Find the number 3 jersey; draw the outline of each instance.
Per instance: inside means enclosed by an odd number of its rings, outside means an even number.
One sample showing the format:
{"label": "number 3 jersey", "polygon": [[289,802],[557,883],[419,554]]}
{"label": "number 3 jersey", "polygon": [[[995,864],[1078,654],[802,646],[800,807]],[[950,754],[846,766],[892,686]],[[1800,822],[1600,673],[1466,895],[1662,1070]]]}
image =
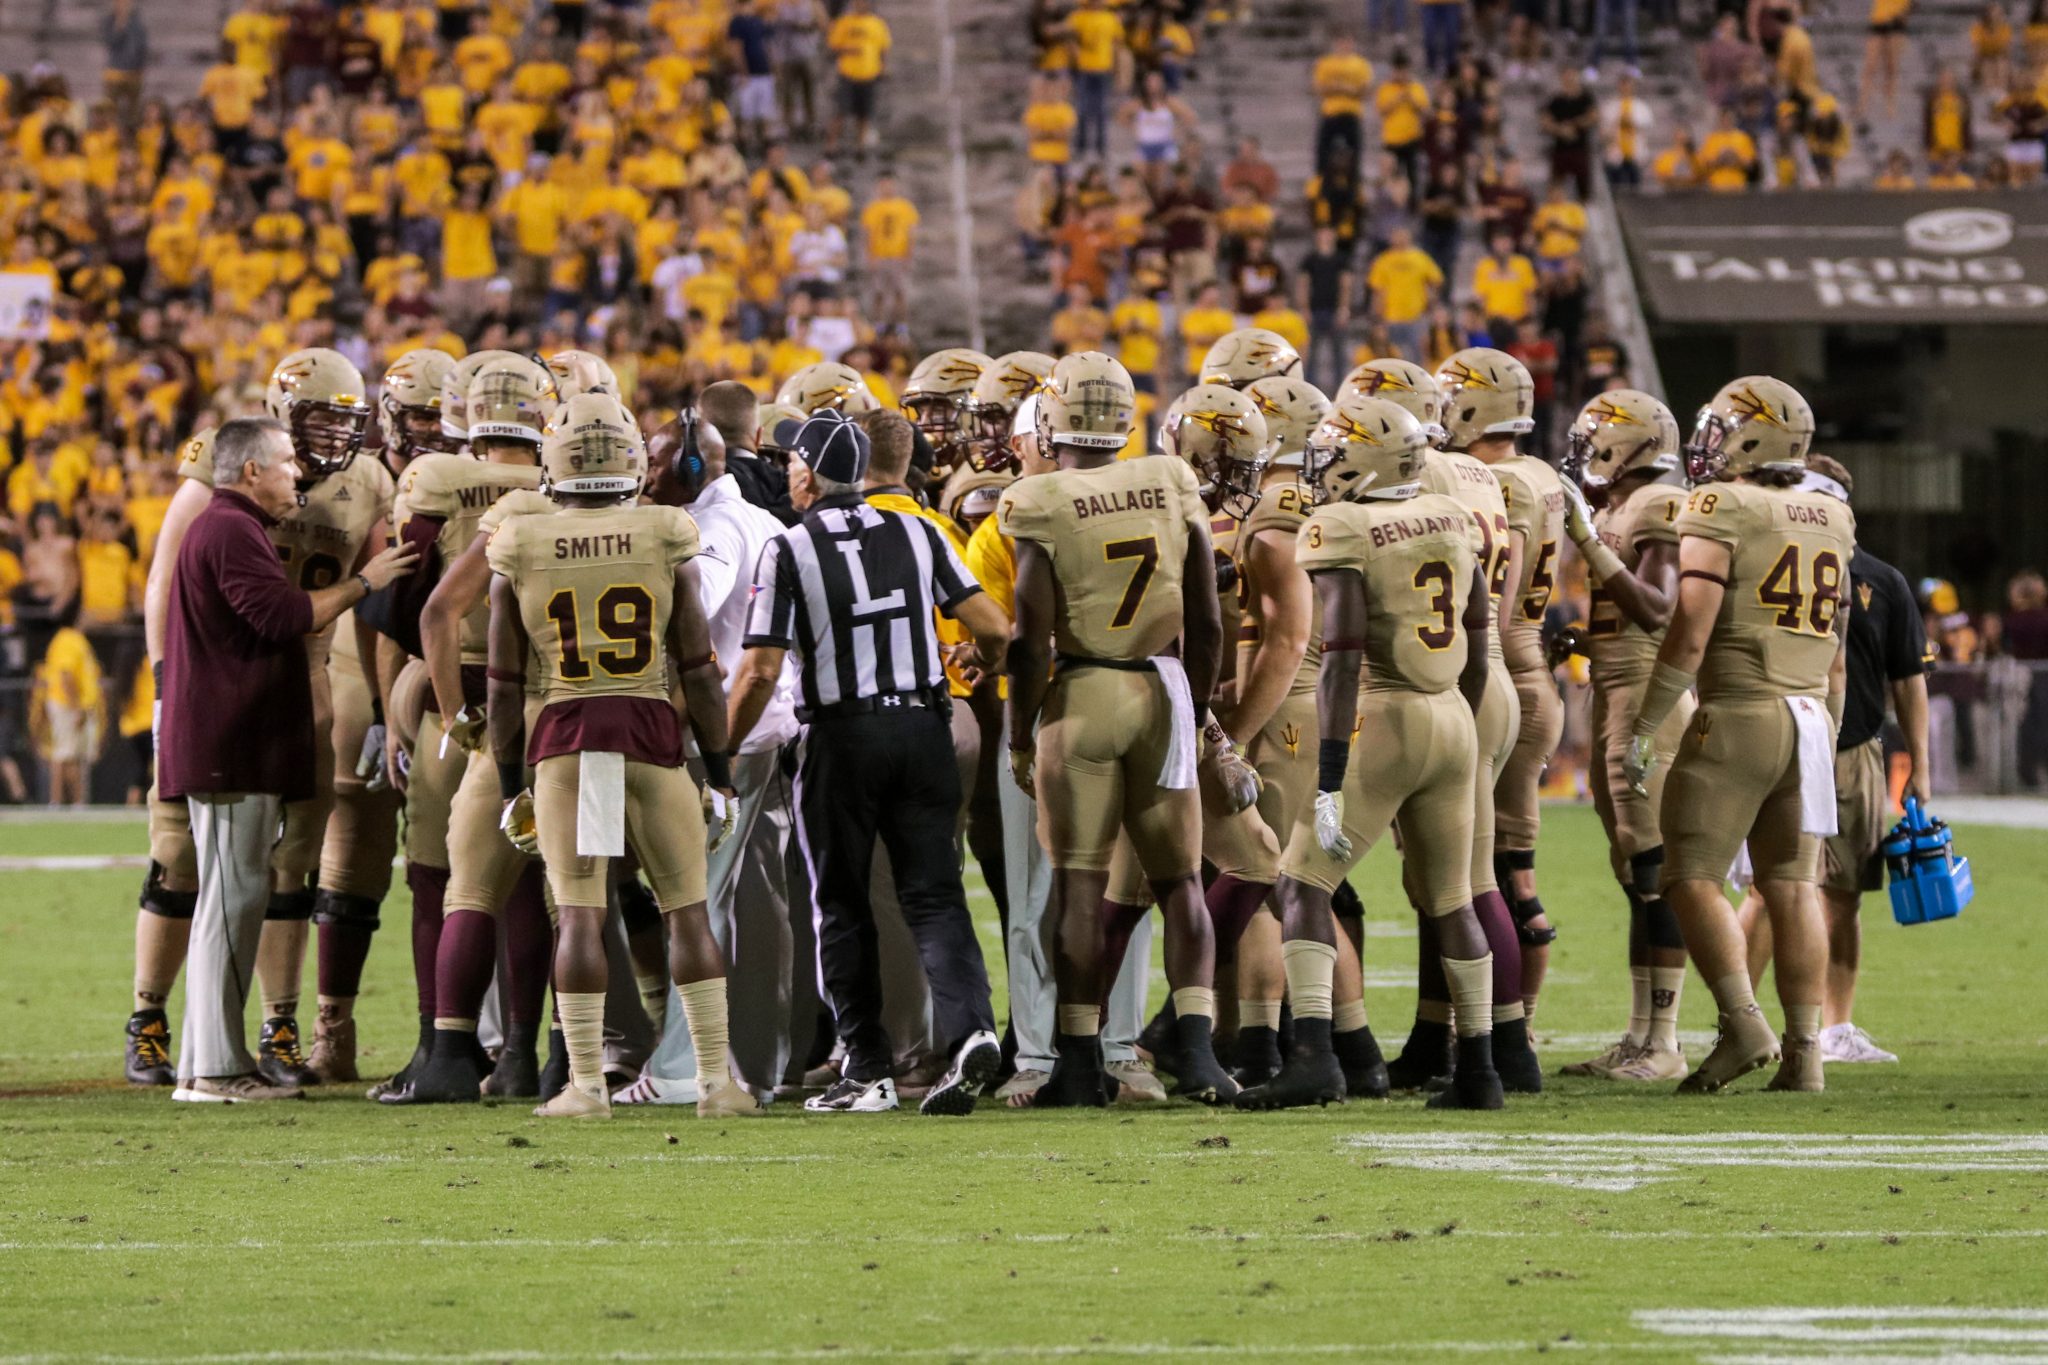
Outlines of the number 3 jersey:
{"label": "number 3 jersey", "polygon": [[1297,562],[1309,573],[1349,569],[1360,572],[1366,591],[1365,689],[1440,693],[1455,687],[1467,659],[1469,639],[1461,624],[1481,546],[1480,530],[1462,505],[1444,494],[1422,494],[1409,499],[1335,503],[1318,508],[1299,532]]}
{"label": "number 3 jersey", "polygon": [[697,525],[682,508],[623,505],[508,516],[492,531],[486,552],[490,568],[513,586],[530,645],[528,689],[543,705],[529,741],[527,761],[585,751],[620,752],[640,761],[674,767],[682,761],[682,739],[671,692],[666,643],[673,609],[675,569],[699,553]]}
{"label": "number 3 jersey", "polygon": [[1849,582],[1847,569],[1854,550],[1854,519],[1848,507],[1830,495],[1722,481],[1694,488],[1675,525],[1680,537],[1700,536],[1727,545],[1732,557],[1721,607],[1697,678],[1701,702],[1776,699],[1800,694],[1825,698],[1829,670],[1837,649],[1835,623]]}
{"label": "number 3 jersey", "polygon": [[1182,634],[1184,569],[1189,539],[1211,522],[1191,466],[1177,458],[1144,457],[1087,469],[1064,469],[1021,479],[1005,491],[996,515],[1002,534],[1041,545],[1052,560],[1060,597],[1054,628],[1054,646],[1059,653],[1116,660],[1138,660],[1161,654]]}

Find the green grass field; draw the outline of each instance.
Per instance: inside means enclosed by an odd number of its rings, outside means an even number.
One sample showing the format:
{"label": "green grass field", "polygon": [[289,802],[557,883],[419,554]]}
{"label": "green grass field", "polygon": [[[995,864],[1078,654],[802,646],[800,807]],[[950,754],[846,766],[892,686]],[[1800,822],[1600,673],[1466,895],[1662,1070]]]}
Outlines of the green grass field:
{"label": "green grass field", "polygon": [[[519,1106],[388,1112],[350,1091],[283,1106],[186,1107],[119,1082],[137,871],[0,871],[0,1360],[626,1360],[1337,1357],[1420,1359],[1582,1352],[1602,1360],[1819,1361],[2048,1360],[2048,1134],[2038,982],[2048,844],[2038,832],[1967,828],[1958,837],[1977,865],[1978,901],[1960,921],[1903,930],[1871,899],[1860,1022],[1905,1058],[1899,1067],[1834,1068],[1825,1096],[1770,1096],[1757,1077],[1712,1100],[1566,1080],[1498,1115],[1439,1117],[1413,1099],[1270,1117],[1174,1107],[1076,1116],[984,1110],[967,1120],[805,1116],[784,1106],[762,1121],[701,1124],[686,1110],[623,1112],[607,1125],[543,1124]],[[1623,1016],[1622,917],[1590,810],[1557,809],[1545,831],[1543,895],[1563,927],[1538,1031],[1551,1069],[1605,1043]],[[1368,1004],[1390,1050],[1406,1031],[1414,944],[1384,849],[1360,873],[1371,919]],[[402,884],[387,908],[360,1009],[368,1072],[401,1062],[413,1036]],[[140,853],[139,824],[0,824],[0,856]],[[1695,981],[1684,1022],[1697,1058],[1712,1008]],[[993,905],[976,901],[994,955]]]}

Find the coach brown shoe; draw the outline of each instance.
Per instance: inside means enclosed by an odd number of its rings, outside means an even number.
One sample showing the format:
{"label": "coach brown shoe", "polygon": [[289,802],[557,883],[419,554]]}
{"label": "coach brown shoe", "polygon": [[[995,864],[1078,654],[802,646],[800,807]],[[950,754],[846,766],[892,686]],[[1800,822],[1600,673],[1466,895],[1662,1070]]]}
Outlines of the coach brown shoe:
{"label": "coach brown shoe", "polygon": [[171,1098],[177,1102],[227,1104],[304,1099],[304,1092],[296,1087],[271,1084],[258,1073],[237,1076],[213,1078],[203,1077],[189,1079],[179,1083]]}
{"label": "coach brown shoe", "polygon": [[1713,1049],[1692,1074],[1679,1084],[1676,1094],[1716,1093],[1733,1081],[1779,1059],[1780,1051],[1777,1037],[1757,1005],[1753,1003],[1737,1013],[1720,1015],[1720,1031]]}
{"label": "coach brown shoe", "polygon": [[1786,1091],[1816,1093],[1824,1091],[1825,1087],[1822,1053],[1817,1036],[1796,1036],[1788,1033],[1782,1037],[1780,1067],[1766,1088],[1773,1091]]}
{"label": "coach brown shoe", "polygon": [[352,1018],[346,1019],[334,1015],[330,1007],[322,1006],[316,1022],[312,1048],[305,1063],[321,1083],[352,1083],[360,1080],[356,1062],[356,1027]]}

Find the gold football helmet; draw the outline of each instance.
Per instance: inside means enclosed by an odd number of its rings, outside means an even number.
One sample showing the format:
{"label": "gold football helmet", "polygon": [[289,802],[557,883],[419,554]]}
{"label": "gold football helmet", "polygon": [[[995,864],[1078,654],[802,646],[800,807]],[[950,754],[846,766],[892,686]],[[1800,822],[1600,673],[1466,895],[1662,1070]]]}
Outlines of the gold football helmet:
{"label": "gold football helmet", "polygon": [[625,501],[638,496],[646,478],[648,465],[646,448],[638,429],[617,399],[603,393],[585,393],[559,406],[542,439],[543,488],[552,498],[568,495],[609,495]]}
{"label": "gold football helmet", "polygon": [[791,375],[776,394],[775,401],[797,407],[806,417],[824,409],[836,410],[850,417],[878,410],[880,404],[859,372],[843,364],[827,361],[804,366]]}
{"label": "gold football helmet", "polygon": [[1115,452],[1125,446],[1136,417],[1136,394],[1131,378],[1120,362],[1102,352],[1073,353],[1058,360],[1044,388],[1037,394],[1036,419],[1040,451],[1048,458],[1056,458],[1056,448],[1062,445]]}
{"label": "gold football helmet", "polygon": [[1678,469],[1680,461],[1680,435],[1673,415],[1664,403],[1645,392],[1624,388],[1599,393],[1584,406],[1569,432],[1563,473],[1589,491],[1607,488],[1631,471],[1646,469],[1664,472]]}
{"label": "gold football helmet", "polygon": [[386,369],[379,387],[378,407],[387,455],[402,464],[428,452],[453,452],[461,447],[443,434],[440,421],[444,384],[458,362],[439,349],[424,348],[406,351]]}
{"label": "gold football helmet", "polygon": [[1271,377],[1253,382],[1243,391],[1253,402],[1265,419],[1268,433],[1274,442],[1273,466],[1299,468],[1302,464],[1308,438],[1331,409],[1331,401],[1318,388],[1299,378]]}
{"label": "gold football helmet", "polygon": [[485,439],[509,440],[539,444],[559,401],[551,369],[528,357],[516,355],[494,359],[480,367],[470,385],[467,408],[468,433],[472,443]]}
{"label": "gold football helmet", "polygon": [[994,359],[982,370],[968,398],[968,409],[975,428],[975,442],[968,459],[985,468],[1007,467],[1013,459],[1009,446],[1015,414],[1026,397],[1043,386],[1056,364],[1054,356],[1038,351],[1012,351]]}
{"label": "gold football helmet", "polygon": [[933,446],[935,472],[942,473],[961,461],[967,451],[972,429],[967,415],[972,390],[984,370],[994,361],[985,354],[966,348],[946,348],[926,356],[912,371],[903,388],[900,401],[902,408]]}
{"label": "gold football helmet", "polygon": [[602,357],[587,351],[573,349],[557,352],[547,357],[546,366],[553,378],[556,389],[563,401],[580,393],[602,392],[623,400],[619,382],[611,366]]}
{"label": "gold football helmet", "polygon": [[1341,396],[1310,439],[1303,468],[1315,503],[1414,497],[1418,491],[1422,457],[1427,444],[1422,427],[1408,410],[1384,398],[1365,397],[1354,393]]}
{"label": "gold football helmet", "polygon": [[1421,365],[1396,357],[1385,357],[1362,363],[1347,374],[1340,388],[1340,394],[1354,392],[1365,396],[1383,398],[1407,409],[1424,427],[1425,435],[1433,446],[1441,446],[1446,436],[1441,419],[1442,394],[1435,376]]}
{"label": "gold football helmet", "polygon": [[1522,363],[1504,352],[1491,348],[1467,348],[1452,355],[1438,370],[1435,378],[1442,395],[1442,418],[1448,448],[1463,451],[1482,437],[1520,435],[1533,431],[1533,380]]}
{"label": "gold football helmet", "polygon": [[778,402],[757,404],[757,452],[765,456],[788,457],[791,452],[776,440],[776,432],[786,422],[800,422],[808,415],[794,405]]}
{"label": "gold football helmet", "polygon": [[1162,454],[1187,460],[1194,467],[1209,505],[1243,518],[1257,500],[1260,481],[1275,448],[1264,417],[1254,399],[1224,385],[1200,384],[1182,394],[1169,407],[1160,424],[1157,439]]}
{"label": "gold football helmet", "polygon": [[1267,329],[1254,327],[1232,330],[1214,343],[1203,357],[1199,373],[1200,382],[1220,384],[1241,389],[1262,378],[1297,376],[1302,370],[1302,360],[1294,346],[1277,333]]}
{"label": "gold football helmet", "polygon": [[497,359],[520,358],[517,352],[496,349],[472,352],[456,363],[444,379],[441,408],[441,423],[443,434],[456,442],[466,442],[468,438],[468,406],[470,385],[483,366]]}
{"label": "gold football helmet", "polygon": [[1724,474],[1741,475],[1763,469],[1803,469],[1815,430],[1814,416],[1805,398],[1788,384],[1771,376],[1750,376],[1729,382],[1698,413],[1692,440],[1684,447],[1687,474],[1696,484]]}
{"label": "gold football helmet", "polygon": [[316,347],[294,351],[282,359],[272,372],[265,393],[266,412],[289,429],[297,459],[308,482],[340,472],[352,462],[364,439],[371,413],[361,372],[336,350]]}

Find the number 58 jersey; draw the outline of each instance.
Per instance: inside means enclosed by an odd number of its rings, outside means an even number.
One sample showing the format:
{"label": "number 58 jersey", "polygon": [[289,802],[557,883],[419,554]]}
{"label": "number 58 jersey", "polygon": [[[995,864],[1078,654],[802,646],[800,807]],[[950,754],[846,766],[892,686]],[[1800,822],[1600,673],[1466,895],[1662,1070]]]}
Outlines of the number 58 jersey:
{"label": "number 58 jersey", "polygon": [[1826,695],[1828,672],[1836,652],[1835,622],[1849,584],[1848,566],[1854,550],[1854,519],[1848,506],[1827,494],[1721,481],[1694,488],[1675,525],[1679,537],[1700,536],[1726,545],[1732,554],[1727,587],[1697,679],[1702,703]]}
{"label": "number 58 jersey", "polygon": [[670,684],[665,645],[673,608],[675,568],[697,555],[700,540],[695,522],[680,508],[629,505],[565,509],[545,514],[512,516],[495,529],[486,549],[489,566],[513,585],[540,677],[528,681],[545,707],[593,697],[645,697],[669,704]]}
{"label": "number 58 jersey", "polygon": [[1182,632],[1184,573],[1189,538],[1210,524],[1192,468],[1178,457],[1148,456],[1088,469],[1064,469],[1020,479],[1004,493],[997,512],[999,530],[1007,536],[1036,543],[1051,557],[1060,592],[1053,642],[1060,653],[1116,660],[1137,660],[1161,654]]}

